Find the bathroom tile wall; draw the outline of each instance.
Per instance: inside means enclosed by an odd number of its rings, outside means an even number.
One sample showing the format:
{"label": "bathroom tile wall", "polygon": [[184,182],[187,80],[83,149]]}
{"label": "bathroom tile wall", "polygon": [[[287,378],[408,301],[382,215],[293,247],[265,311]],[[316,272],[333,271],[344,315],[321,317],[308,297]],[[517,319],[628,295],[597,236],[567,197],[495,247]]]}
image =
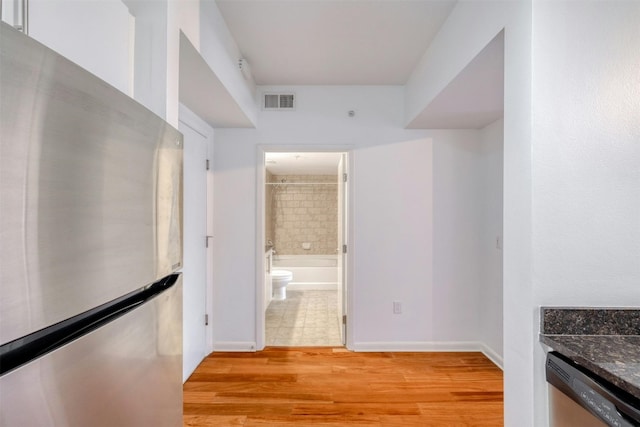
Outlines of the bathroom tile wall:
{"label": "bathroom tile wall", "polygon": [[[278,182],[282,184],[273,187],[272,208],[273,240],[278,254],[300,255],[305,254],[335,254],[337,247],[337,175],[273,175],[270,182]],[[303,249],[303,243],[310,243],[310,249]],[[294,184],[296,183],[313,183],[308,185]]]}
{"label": "bathroom tile wall", "polygon": [[[265,194],[265,245],[269,240],[274,241],[273,219],[272,214],[272,204],[276,189],[273,185],[266,185]],[[273,174],[266,170],[265,181],[267,183],[274,182]]]}

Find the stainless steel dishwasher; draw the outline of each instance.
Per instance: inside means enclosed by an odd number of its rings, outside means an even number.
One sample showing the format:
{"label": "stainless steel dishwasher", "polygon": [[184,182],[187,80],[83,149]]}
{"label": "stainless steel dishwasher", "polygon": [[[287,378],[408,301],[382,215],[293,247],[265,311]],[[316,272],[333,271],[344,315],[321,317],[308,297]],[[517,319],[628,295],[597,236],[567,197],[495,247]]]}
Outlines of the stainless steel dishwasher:
{"label": "stainless steel dishwasher", "polygon": [[549,384],[550,414],[549,427],[600,427],[604,426],[627,427],[640,426],[640,399],[627,393],[588,370],[556,352],[547,353],[546,369],[546,377]]}

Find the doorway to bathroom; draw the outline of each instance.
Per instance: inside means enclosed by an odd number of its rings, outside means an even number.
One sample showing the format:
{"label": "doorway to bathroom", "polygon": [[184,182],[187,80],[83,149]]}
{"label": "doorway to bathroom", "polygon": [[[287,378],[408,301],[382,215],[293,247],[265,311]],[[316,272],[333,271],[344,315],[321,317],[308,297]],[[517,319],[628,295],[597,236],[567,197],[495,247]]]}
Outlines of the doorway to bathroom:
{"label": "doorway to bathroom", "polygon": [[260,222],[262,255],[258,271],[264,272],[259,282],[263,297],[258,305],[258,343],[262,337],[263,346],[342,346],[346,344],[348,248],[348,153],[341,151],[272,151],[262,151],[263,173],[259,185],[262,195]]}

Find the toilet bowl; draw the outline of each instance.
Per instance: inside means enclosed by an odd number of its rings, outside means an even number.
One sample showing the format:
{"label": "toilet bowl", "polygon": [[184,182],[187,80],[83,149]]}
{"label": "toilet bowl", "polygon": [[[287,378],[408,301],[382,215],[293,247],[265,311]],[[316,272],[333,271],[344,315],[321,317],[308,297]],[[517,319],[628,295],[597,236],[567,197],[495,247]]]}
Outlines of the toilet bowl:
{"label": "toilet bowl", "polygon": [[286,270],[272,270],[271,275],[273,294],[273,299],[278,300],[282,300],[286,299],[286,287],[293,277],[293,272]]}

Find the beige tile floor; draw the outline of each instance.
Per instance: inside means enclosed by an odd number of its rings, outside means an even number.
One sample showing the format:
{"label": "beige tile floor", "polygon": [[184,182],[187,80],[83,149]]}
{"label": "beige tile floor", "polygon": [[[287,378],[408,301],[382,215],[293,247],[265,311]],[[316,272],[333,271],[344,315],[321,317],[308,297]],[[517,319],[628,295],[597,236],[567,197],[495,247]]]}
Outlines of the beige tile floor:
{"label": "beige tile floor", "polygon": [[337,291],[325,290],[309,290],[305,291],[293,290],[287,290],[287,298],[282,301],[272,301],[267,308],[265,325],[266,345],[271,346],[341,346],[337,309]]}

